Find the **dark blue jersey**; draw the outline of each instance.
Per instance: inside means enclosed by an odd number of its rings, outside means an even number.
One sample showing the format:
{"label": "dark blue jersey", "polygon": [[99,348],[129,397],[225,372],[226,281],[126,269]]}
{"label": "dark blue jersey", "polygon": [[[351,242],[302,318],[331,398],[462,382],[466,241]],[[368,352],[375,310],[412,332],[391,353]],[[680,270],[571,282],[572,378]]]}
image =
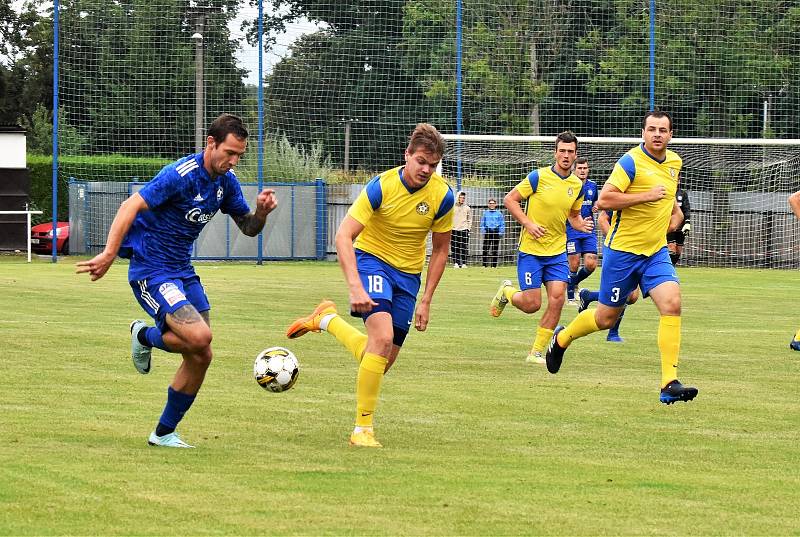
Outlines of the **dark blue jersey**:
{"label": "dark blue jersey", "polygon": [[120,257],[130,257],[129,281],[138,281],[161,275],[172,277],[186,277],[195,273],[190,261],[192,246],[204,227],[218,211],[235,216],[247,214],[250,209],[242,194],[241,188],[233,171],[211,179],[203,164],[203,153],[190,155],[164,167],[139,193],[147,204],[149,209],[138,214],[120,249]]}
{"label": "dark blue jersey", "polygon": [[[580,213],[581,218],[594,218],[593,208],[597,200],[599,195],[596,183],[587,179],[584,183],[583,189],[584,191],[584,198]],[[594,231],[590,232],[584,232],[575,230],[567,220],[567,226],[566,228],[568,240],[588,236],[594,234]]]}

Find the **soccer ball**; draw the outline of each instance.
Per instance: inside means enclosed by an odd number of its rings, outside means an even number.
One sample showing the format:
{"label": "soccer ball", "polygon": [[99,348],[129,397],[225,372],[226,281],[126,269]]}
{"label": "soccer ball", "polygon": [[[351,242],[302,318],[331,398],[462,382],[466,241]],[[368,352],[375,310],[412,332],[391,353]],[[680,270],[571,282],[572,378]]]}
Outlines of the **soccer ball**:
{"label": "soccer ball", "polygon": [[266,390],[273,392],[282,392],[291,388],[295,383],[299,375],[299,363],[295,355],[288,349],[281,347],[271,347],[260,352],[254,362],[254,376],[259,385]]}

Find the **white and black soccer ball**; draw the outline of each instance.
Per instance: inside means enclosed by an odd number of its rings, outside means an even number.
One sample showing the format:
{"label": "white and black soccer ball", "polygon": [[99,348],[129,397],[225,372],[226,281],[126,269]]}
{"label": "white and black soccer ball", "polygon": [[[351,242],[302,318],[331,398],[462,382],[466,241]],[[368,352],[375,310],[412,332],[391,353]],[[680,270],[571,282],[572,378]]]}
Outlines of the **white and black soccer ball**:
{"label": "white and black soccer ball", "polygon": [[254,378],[261,387],[270,392],[282,392],[291,388],[297,380],[300,370],[299,363],[294,353],[284,347],[271,347],[260,352],[254,362]]}

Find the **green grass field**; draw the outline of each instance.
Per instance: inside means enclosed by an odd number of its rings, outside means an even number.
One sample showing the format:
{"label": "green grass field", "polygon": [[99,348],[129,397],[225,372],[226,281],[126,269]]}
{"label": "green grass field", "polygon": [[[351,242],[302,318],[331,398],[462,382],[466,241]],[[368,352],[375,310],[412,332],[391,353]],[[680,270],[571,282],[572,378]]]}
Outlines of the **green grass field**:
{"label": "green grass field", "polygon": [[[198,268],[212,302],[215,359],[199,398],[179,429],[196,450],[170,450],[147,447],[146,439],[159,417],[178,358],[155,350],[153,372],[139,376],[130,362],[128,322],[143,315],[131,294],[121,261],[98,283],[73,273],[75,258],[53,263],[0,257],[0,535],[139,535],[192,534],[347,535],[731,535],[800,535],[800,399],[798,395],[800,356],[787,346],[800,321],[796,297],[800,276],[794,271],[680,269],[684,299],[681,380],[701,389],[696,401],[666,406],[658,403],[659,361],[656,345],[657,312],[649,299],[629,308],[622,328],[625,344],[606,343],[604,334],[595,334],[573,344],[558,375],[524,362],[538,318],[508,308],[501,319],[489,318],[488,303],[502,277],[516,278],[514,268],[447,270],[435,298],[428,332],[411,334],[397,364],[385,379],[375,425],[383,450],[357,450],[346,445],[354,414],[355,360],[327,334],[311,334],[292,342],[282,336],[287,323],[311,310],[321,298],[331,298],[346,310],[347,294],[338,266],[332,263],[201,264]],[[252,359],[264,347],[283,344],[297,353],[303,367],[297,386],[284,394],[265,393],[252,379]],[[566,306],[561,322],[573,319],[575,308]]]}

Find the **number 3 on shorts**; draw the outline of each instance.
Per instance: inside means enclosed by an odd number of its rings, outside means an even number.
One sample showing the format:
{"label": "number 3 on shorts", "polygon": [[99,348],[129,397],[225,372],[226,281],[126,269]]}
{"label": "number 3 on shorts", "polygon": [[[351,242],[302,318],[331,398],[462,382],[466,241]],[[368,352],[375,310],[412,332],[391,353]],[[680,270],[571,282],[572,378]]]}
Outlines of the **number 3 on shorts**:
{"label": "number 3 on shorts", "polygon": [[619,300],[620,288],[618,287],[613,287],[612,290],[611,297],[611,301],[616,304]]}

